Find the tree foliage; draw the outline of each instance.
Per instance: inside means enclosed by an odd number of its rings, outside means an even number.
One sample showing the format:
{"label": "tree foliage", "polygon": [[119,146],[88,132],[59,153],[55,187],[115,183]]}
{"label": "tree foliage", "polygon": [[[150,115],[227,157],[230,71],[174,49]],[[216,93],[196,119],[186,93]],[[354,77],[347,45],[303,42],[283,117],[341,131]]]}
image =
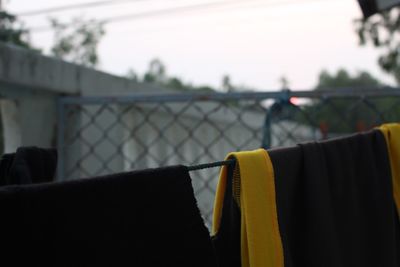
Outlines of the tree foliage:
{"label": "tree foliage", "polygon": [[164,84],[166,81],[166,66],[158,59],[154,59],[150,61],[148,70],[145,74],[143,80],[144,82],[153,83]]}
{"label": "tree foliage", "polygon": [[[303,124],[310,125],[332,134],[345,133],[350,133],[369,129],[377,125],[382,118],[379,112],[392,107],[392,113],[398,115],[398,108],[394,108],[395,100],[388,98],[382,98],[364,99],[357,97],[336,97],[325,99],[317,99],[312,101],[307,105],[301,108],[301,112],[296,113],[294,116],[297,121]],[[344,69],[340,69],[335,73],[331,74],[325,70],[321,71],[319,75],[318,83],[315,87],[315,90],[344,90],[349,89],[362,91],[366,88],[376,87],[379,88],[383,84],[376,78],[364,70],[352,75]]]}
{"label": "tree foliage", "polygon": [[[89,67],[93,67],[97,65],[99,61],[97,50],[98,44],[105,33],[104,31],[103,24],[92,20],[85,21],[81,18],[75,18],[71,23],[67,24],[62,23],[54,18],[49,20],[54,33],[54,42],[51,51],[54,56],[61,59],[84,65]],[[32,47],[29,40],[30,34],[28,29],[26,29],[16,16],[4,11],[0,11],[0,41],[13,44],[22,47],[38,51],[38,49]]]}
{"label": "tree foliage", "polygon": [[346,88],[361,89],[381,86],[382,85],[380,81],[374,77],[369,73],[365,71],[360,71],[353,76],[349,74],[344,68],[337,70],[336,74],[332,74],[325,70],[321,71],[318,78],[318,83],[315,89],[318,90],[322,90],[340,88]]}
{"label": "tree foliage", "polygon": [[58,58],[89,67],[93,67],[97,66],[99,62],[99,58],[97,50],[98,45],[105,33],[103,23],[93,20],[85,20],[81,18],[74,18],[71,23],[66,24],[59,22],[55,17],[50,19],[51,26],[54,31],[54,43],[51,49],[53,55]]}
{"label": "tree foliage", "polygon": [[371,43],[374,47],[382,49],[382,53],[379,57],[378,62],[380,67],[386,72],[392,75],[398,84],[400,84],[400,8],[398,7],[385,12],[372,16],[367,19],[360,19],[355,21],[356,32],[357,32],[361,46]]}
{"label": "tree foliage", "polygon": [[279,82],[281,86],[280,85],[281,89],[282,90],[288,90],[290,85],[289,79],[284,75],[280,77]]}
{"label": "tree foliage", "polygon": [[0,11],[0,42],[10,43],[22,47],[31,49],[32,47],[29,41],[29,31],[24,28],[22,24],[18,21],[16,16],[6,12],[7,11]]}
{"label": "tree foliage", "polygon": [[127,74],[127,78],[139,82],[143,82],[156,84],[173,90],[184,91],[194,90],[198,91],[207,92],[216,91],[216,89],[208,86],[193,86],[192,84],[184,82],[184,81],[177,77],[171,76],[168,75],[166,66],[159,58],[153,58],[149,63],[147,71],[146,71],[141,78],[133,69],[130,69]]}
{"label": "tree foliage", "polygon": [[229,75],[223,75],[221,84],[222,90],[226,91],[227,92],[231,92],[235,91],[235,86],[232,84],[231,79]]}

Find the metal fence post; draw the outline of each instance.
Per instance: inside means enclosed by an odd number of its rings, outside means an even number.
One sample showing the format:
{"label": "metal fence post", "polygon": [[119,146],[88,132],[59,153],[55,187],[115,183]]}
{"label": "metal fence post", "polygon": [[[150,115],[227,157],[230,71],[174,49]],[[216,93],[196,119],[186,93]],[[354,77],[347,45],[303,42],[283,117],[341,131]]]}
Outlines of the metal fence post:
{"label": "metal fence post", "polygon": [[65,129],[66,119],[65,110],[66,106],[65,105],[62,97],[57,98],[57,146],[58,154],[57,175],[57,180],[62,182],[65,178]]}

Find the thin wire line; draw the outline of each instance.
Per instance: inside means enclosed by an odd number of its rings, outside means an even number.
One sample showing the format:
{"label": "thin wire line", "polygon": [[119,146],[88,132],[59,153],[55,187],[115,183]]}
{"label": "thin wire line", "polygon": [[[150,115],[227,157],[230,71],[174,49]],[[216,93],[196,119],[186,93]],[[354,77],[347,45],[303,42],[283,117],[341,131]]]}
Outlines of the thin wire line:
{"label": "thin wire line", "polygon": [[[244,3],[253,1],[261,1],[259,0],[232,0],[230,1],[217,1],[205,3],[194,5],[189,5],[177,7],[161,9],[152,11],[123,15],[116,16],[103,19],[98,21],[99,23],[106,24],[123,21],[141,19],[150,17],[167,15],[179,13],[186,13],[192,11],[199,11],[199,9],[204,9],[221,6],[222,7],[227,5],[231,5],[237,3]],[[27,29],[33,32],[36,32],[52,30],[52,28],[48,26],[41,26],[37,27],[34,27]]]}
{"label": "thin wire line", "polygon": [[150,0],[105,0],[101,1],[88,2],[77,4],[67,5],[52,7],[41,9],[25,11],[15,14],[19,17],[23,17],[34,16],[49,13],[61,12],[70,10],[94,7],[98,7],[102,6],[120,4],[133,2],[152,1]]}
{"label": "thin wire line", "polygon": [[[250,4],[256,2],[264,2],[260,0],[235,0],[237,1],[221,2],[221,1],[202,4],[187,6],[156,10],[154,11],[117,16],[108,18],[98,21],[99,23],[106,24],[131,20],[142,19],[156,16],[160,16],[169,15],[177,13],[186,13],[192,11],[203,11],[201,9],[206,9],[218,7],[223,7],[227,5],[242,3]],[[332,0],[305,0],[303,1],[299,0],[294,1],[278,2],[268,3],[270,4],[265,3],[257,6],[266,6],[270,7],[288,5],[292,5],[303,4],[313,2],[332,2]],[[32,32],[40,32],[52,30],[52,28],[48,26],[41,26],[37,27],[33,27],[28,29]],[[65,26],[69,26],[66,23]]]}
{"label": "thin wire line", "polygon": [[[175,26],[169,26],[155,29],[141,28],[131,28],[128,30],[122,32],[127,32],[127,31],[131,32],[133,31],[138,32],[139,30],[140,34],[153,34],[159,32],[163,32],[167,30],[175,29],[181,26],[178,25],[173,25]],[[277,6],[302,4],[314,2],[321,2],[322,0],[307,0],[306,0],[302,2],[300,1],[284,2],[277,4]],[[240,6],[242,7],[248,9],[246,8],[250,8],[252,9],[258,7],[263,7],[267,5],[260,5],[254,4],[256,5],[252,5]],[[231,25],[231,22],[225,21],[223,22],[218,22],[218,26],[225,24],[230,25]],[[251,21],[251,19],[241,19],[239,20],[243,23],[247,23]],[[237,6],[231,6],[233,7],[228,7],[224,8],[224,10],[231,9],[235,9],[240,8]],[[327,2],[344,1],[346,0],[323,0],[323,1]],[[272,22],[274,22],[277,20],[273,19],[269,19],[264,21]],[[274,8],[272,7],[276,6],[271,4],[266,7],[270,7]],[[214,24],[212,25],[215,25],[215,21]]]}
{"label": "thin wire line", "polygon": [[223,7],[227,5],[230,5],[238,3],[245,3],[257,1],[262,1],[260,0],[233,0],[229,1],[219,1],[199,4],[188,6],[177,7],[168,9],[162,9],[154,11],[146,12],[139,14],[131,14],[113,17],[101,21],[107,24],[111,23],[135,19],[139,19],[147,17],[159,16],[180,13],[184,13],[192,11],[199,11],[199,9],[205,9],[215,7]]}
{"label": "thin wire line", "polygon": [[206,169],[211,168],[224,166],[231,165],[236,163],[236,160],[234,159],[229,159],[231,160],[221,161],[210,163],[202,164],[190,166],[187,167],[188,171],[194,171]]}
{"label": "thin wire line", "polygon": [[[223,7],[230,8],[226,5],[242,4],[241,3],[248,5],[249,3],[251,7],[264,6],[271,7],[289,5],[295,5],[308,3],[313,2],[331,2],[334,0],[296,0],[278,1],[253,0],[232,0],[230,1],[205,3],[196,5],[180,7],[168,9],[152,11],[140,14],[140,13],[117,16],[102,20],[101,22],[105,24],[124,21],[129,20],[140,19],[148,17],[167,15],[178,13],[185,13],[189,11],[203,11],[197,8],[206,9],[216,7]],[[257,3],[257,5],[252,5],[250,4]]]}

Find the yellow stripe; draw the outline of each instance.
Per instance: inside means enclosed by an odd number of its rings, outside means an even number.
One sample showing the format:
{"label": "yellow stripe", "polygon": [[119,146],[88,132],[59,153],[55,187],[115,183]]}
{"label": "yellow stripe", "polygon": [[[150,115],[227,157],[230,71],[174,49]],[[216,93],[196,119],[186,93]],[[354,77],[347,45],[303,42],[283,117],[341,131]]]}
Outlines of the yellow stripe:
{"label": "yellow stripe", "polygon": [[400,215],[400,124],[396,123],[389,124],[384,124],[379,128],[384,135],[386,140],[387,147],[389,155],[391,168],[393,187],[393,194],[399,217]]}
{"label": "yellow stripe", "polygon": [[[223,203],[225,194],[226,187],[227,173],[227,166],[222,166],[217,187],[214,203],[213,214],[212,235],[216,235],[220,227],[221,218],[222,214]],[[226,159],[230,158],[228,156]]]}
{"label": "yellow stripe", "polygon": [[[262,149],[253,151],[232,153],[227,158],[233,157],[237,158],[238,170],[240,173],[240,191],[241,227],[241,255],[243,267],[284,267],[283,249],[279,229],[276,204],[274,175],[272,163],[266,151]],[[220,226],[220,220],[222,211],[223,199],[225,193],[227,172],[226,167],[223,167],[219,181],[214,209],[214,215],[213,234],[217,233]]]}

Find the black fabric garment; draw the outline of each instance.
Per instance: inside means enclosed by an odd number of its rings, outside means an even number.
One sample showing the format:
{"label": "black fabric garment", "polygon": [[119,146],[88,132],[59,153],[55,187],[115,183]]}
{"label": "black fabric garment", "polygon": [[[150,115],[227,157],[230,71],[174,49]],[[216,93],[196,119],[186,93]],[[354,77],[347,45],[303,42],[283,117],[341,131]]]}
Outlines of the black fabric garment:
{"label": "black fabric garment", "polygon": [[364,18],[367,18],[375,14],[384,12],[396,6],[400,6],[400,1],[398,0],[358,0],[361,9],[363,13]]}
{"label": "black fabric garment", "polygon": [[54,149],[48,149],[33,147],[22,147],[17,149],[16,153],[6,154],[3,155],[0,161],[0,186],[9,185],[25,184],[49,182],[54,180],[57,163],[57,151]]}
{"label": "black fabric garment", "polygon": [[312,267],[358,267],[375,266],[396,267],[400,266],[400,244],[399,225],[394,204],[390,166],[384,137],[380,131],[376,130],[370,132],[339,139],[315,143],[309,143],[290,148],[270,150],[269,154],[275,171],[276,197],[280,229],[284,251],[285,267],[307,266]]}
{"label": "black fabric garment", "polygon": [[378,12],[378,8],[376,2],[376,0],[358,0],[359,4],[363,14],[364,18],[367,18],[377,13]]}
{"label": "black fabric garment", "polygon": [[232,183],[233,179],[234,166],[230,165],[228,167],[228,179],[225,192],[220,227],[217,234],[211,238],[214,246],[218,261],[218,267],[241,267],[241,243],[240,239],[241,223],[241,216],[239,207],[235,200],[234,201],[232,190],[233,185]]}
{"label": "black fabric garment", "polygon": [[[10,179],[9,175],[10,169],[12,165],[13,161],[15,157],[15,153],[12,153],[8,154],[3,154],[1,158],[0,159],[0,186],[15,184],[15,182],[13,183],[9,180],[13,180],[14,179]],[[27,183],[31,183],[29,180]]]}
{"label": "black fabric garment", "polygon": [[209,233],[203,222],[195,200],[190,178],[186,166],[172,167],[131,172],[89,179],[34,185],[10,186],[0,188],[0,208],[1,214],[0,227],[3,231],[1,235],[2,244],[7,246],[1,250],[1,262],[9,262],[8,266],[53,266],[62,267],[81,266],[108,267],[129,266],[192,266],[197,267],[216,266],[216,261]]}

